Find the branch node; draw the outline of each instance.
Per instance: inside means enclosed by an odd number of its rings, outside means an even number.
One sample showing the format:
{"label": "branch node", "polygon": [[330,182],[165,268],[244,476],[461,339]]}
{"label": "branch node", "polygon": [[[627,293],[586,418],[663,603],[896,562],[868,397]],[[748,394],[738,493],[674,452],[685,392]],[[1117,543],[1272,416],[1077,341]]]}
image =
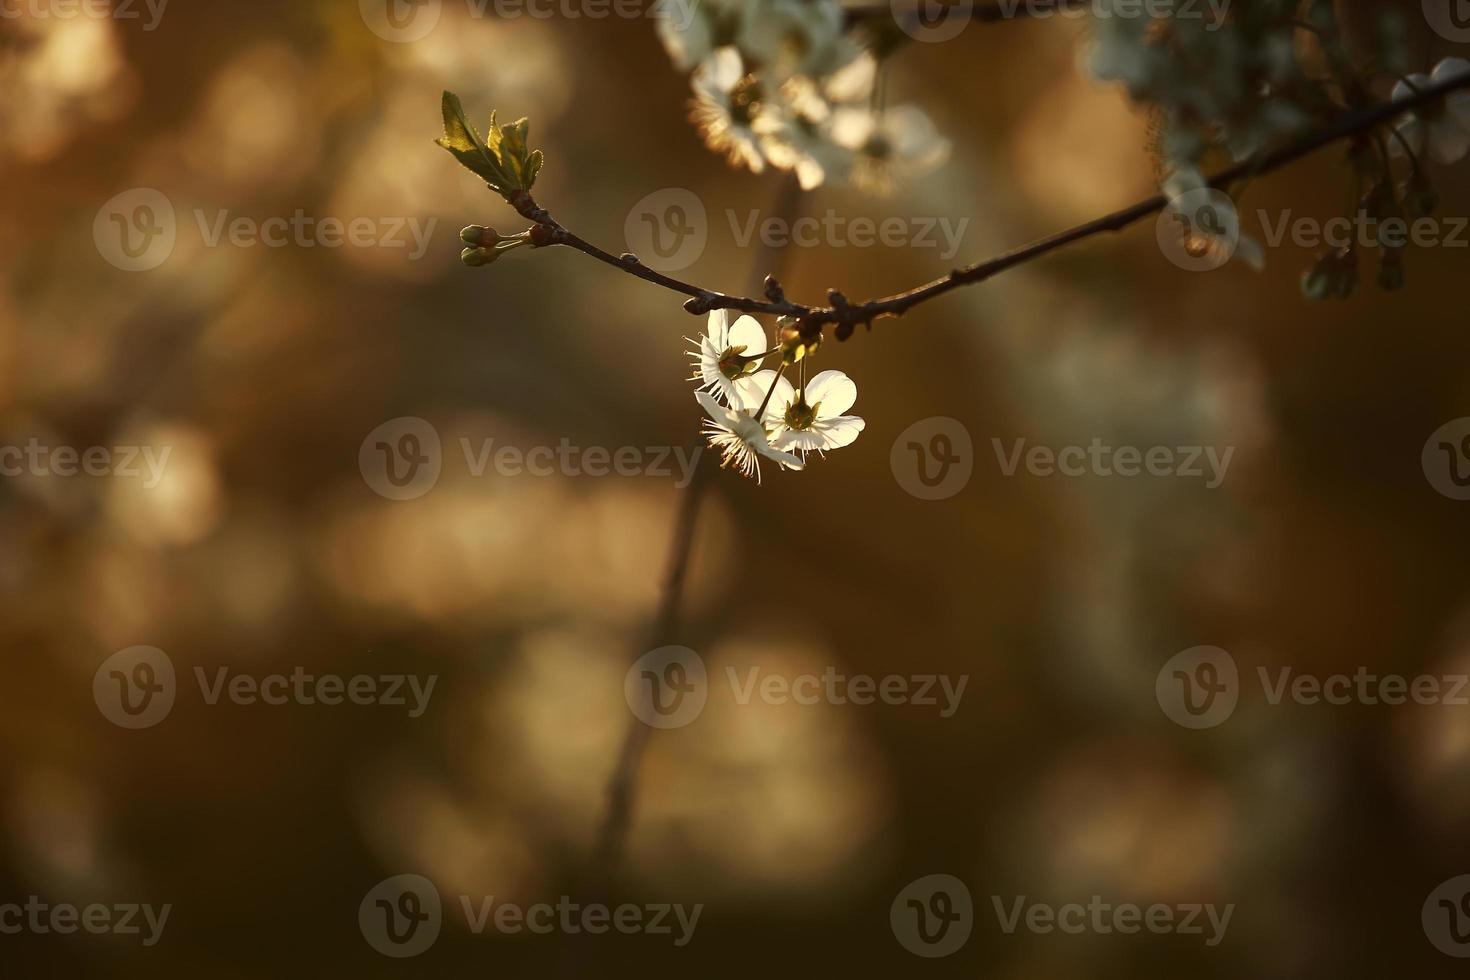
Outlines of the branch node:
{"label": "branch node", "polygon": [[685,310],[693,315],[704,315],[715,309],[721,297],[717,294],[709,292],[704,292],[699,295],[691,298],[684,303]]}

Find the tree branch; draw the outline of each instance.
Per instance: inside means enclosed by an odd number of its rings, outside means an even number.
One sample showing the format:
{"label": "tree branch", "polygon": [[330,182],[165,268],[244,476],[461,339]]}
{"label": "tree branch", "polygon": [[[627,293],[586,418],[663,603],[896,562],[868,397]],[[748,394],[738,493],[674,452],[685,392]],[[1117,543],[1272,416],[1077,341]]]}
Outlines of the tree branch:
{"label": "tree branch", "polygon": [[[1045,19],[1082,6],[1087,0],[1000,0],[996,2],[972,5],[968,17],[972,22],[988,24],[1029,19]],[[844,11],[849,26],[889,17],[899,24],[919,22],[928,11],[915,7],[900,11],[889,5],[863,5],[847,7]],[[963,5],[957,1],[945,9],[951,9]]]}
{"label": "tree branch", "polygon": [[[828,291],[828,306],[804,305],[787,300],[778,281],[768,276],[765,299],[731,295],[695,285],[652,270],[631,253],[615,256],[575,235],[559,224],[524,191],[513,193],[509,201],[523,217],[534,222],[532,244],[542,247],[562,244],[639,278],[690,297],[683,306],[690,314],[701,315],[719,309],[797,318],[804,336],[819,334],[828,324],[837,326],[836,337],[844,341],[858,324],[871,325],[874,320],[901,316],[912,308],[962,286],[977,284],[1008,270],[1081,241],[1109,232],[1118,232],[1168,207],[1168,200],[1162,194],[979,263],[954,270],[946,276],[901,293],[853,305],[837,290]],[[1424,88],[1410,97],[1344,115],[1333,124],[1274,151],[1254,157],[1217,174],[1208,183],[1221,191],[1243,178],[1270,173],[1338,141],[1362,135],[1414,109],[1470,87],[1470,73]]]}

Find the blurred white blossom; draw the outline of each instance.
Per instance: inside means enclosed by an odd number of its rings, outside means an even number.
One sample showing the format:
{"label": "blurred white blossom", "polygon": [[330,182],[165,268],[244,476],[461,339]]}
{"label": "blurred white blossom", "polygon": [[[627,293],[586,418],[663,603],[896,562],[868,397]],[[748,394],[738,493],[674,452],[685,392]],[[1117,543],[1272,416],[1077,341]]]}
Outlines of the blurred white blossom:
{"label": "blurred white blossom", "polygon": [[[1417,156],[1426,152],[1436,163],[1451,164],[1459,162],[1470,150],[1470,92],[1461,90],[1412,111],[1398,126],[1398,132]],[[1438,63],[1431,75],[1413,74],[1395,86],[1391,97],[1397,102],[1411,97],[1422,90],[1445,83],[1470,71],[1470,61],[1460,58],[1447,58]]]}

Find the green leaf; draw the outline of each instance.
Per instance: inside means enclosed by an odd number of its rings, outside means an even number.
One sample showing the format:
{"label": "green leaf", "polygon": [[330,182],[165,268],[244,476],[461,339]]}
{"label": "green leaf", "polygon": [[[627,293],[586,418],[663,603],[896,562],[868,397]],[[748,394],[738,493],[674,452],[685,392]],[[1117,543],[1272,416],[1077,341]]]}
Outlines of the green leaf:
{"label": "green leaf", "polygon": [[501,194],[515,185],[489,152],[468,120],[457,96],[447,90],[442,97],[442,108],[445,136],[434,141],[448,151],[464,166],[485,180]]}
{"label": "green leaf", "polygon": [[464,166],[481,177],[497,192],[507,197],[515,190],[530,190],[544,161],[540,151],[529,152],[527,142],[530,120],[522,118],[509,125],[498,126],[495,111],[491,112],[489,129],[483,140],[469,122],[458,97],[447,91],[443,93],[442,106],[445,135],[435,142],[450,152]]}

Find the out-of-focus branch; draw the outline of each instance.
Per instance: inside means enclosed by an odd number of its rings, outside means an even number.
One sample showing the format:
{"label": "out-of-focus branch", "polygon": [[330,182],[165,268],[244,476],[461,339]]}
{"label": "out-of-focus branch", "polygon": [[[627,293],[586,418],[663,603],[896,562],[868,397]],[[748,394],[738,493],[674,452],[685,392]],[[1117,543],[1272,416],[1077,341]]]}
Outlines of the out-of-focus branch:
{"label": "out-of-focus branch", "polygon": [[[1019,20],[1046,19],[1082,7],[1088,0],[997,0],[990,3],[972,3],[966,16],[971,22],[988,24]],[[893,5],[856,5],[844,8],[848,25],[856,25],[888,18],[902,26],[922,24],[925,18],[943,8],[949,16],[957,16],[949,11],[960,10],[966,5],[962,2],[938,3],[923,6],[924,0],[919,4],[898,9]]]}

